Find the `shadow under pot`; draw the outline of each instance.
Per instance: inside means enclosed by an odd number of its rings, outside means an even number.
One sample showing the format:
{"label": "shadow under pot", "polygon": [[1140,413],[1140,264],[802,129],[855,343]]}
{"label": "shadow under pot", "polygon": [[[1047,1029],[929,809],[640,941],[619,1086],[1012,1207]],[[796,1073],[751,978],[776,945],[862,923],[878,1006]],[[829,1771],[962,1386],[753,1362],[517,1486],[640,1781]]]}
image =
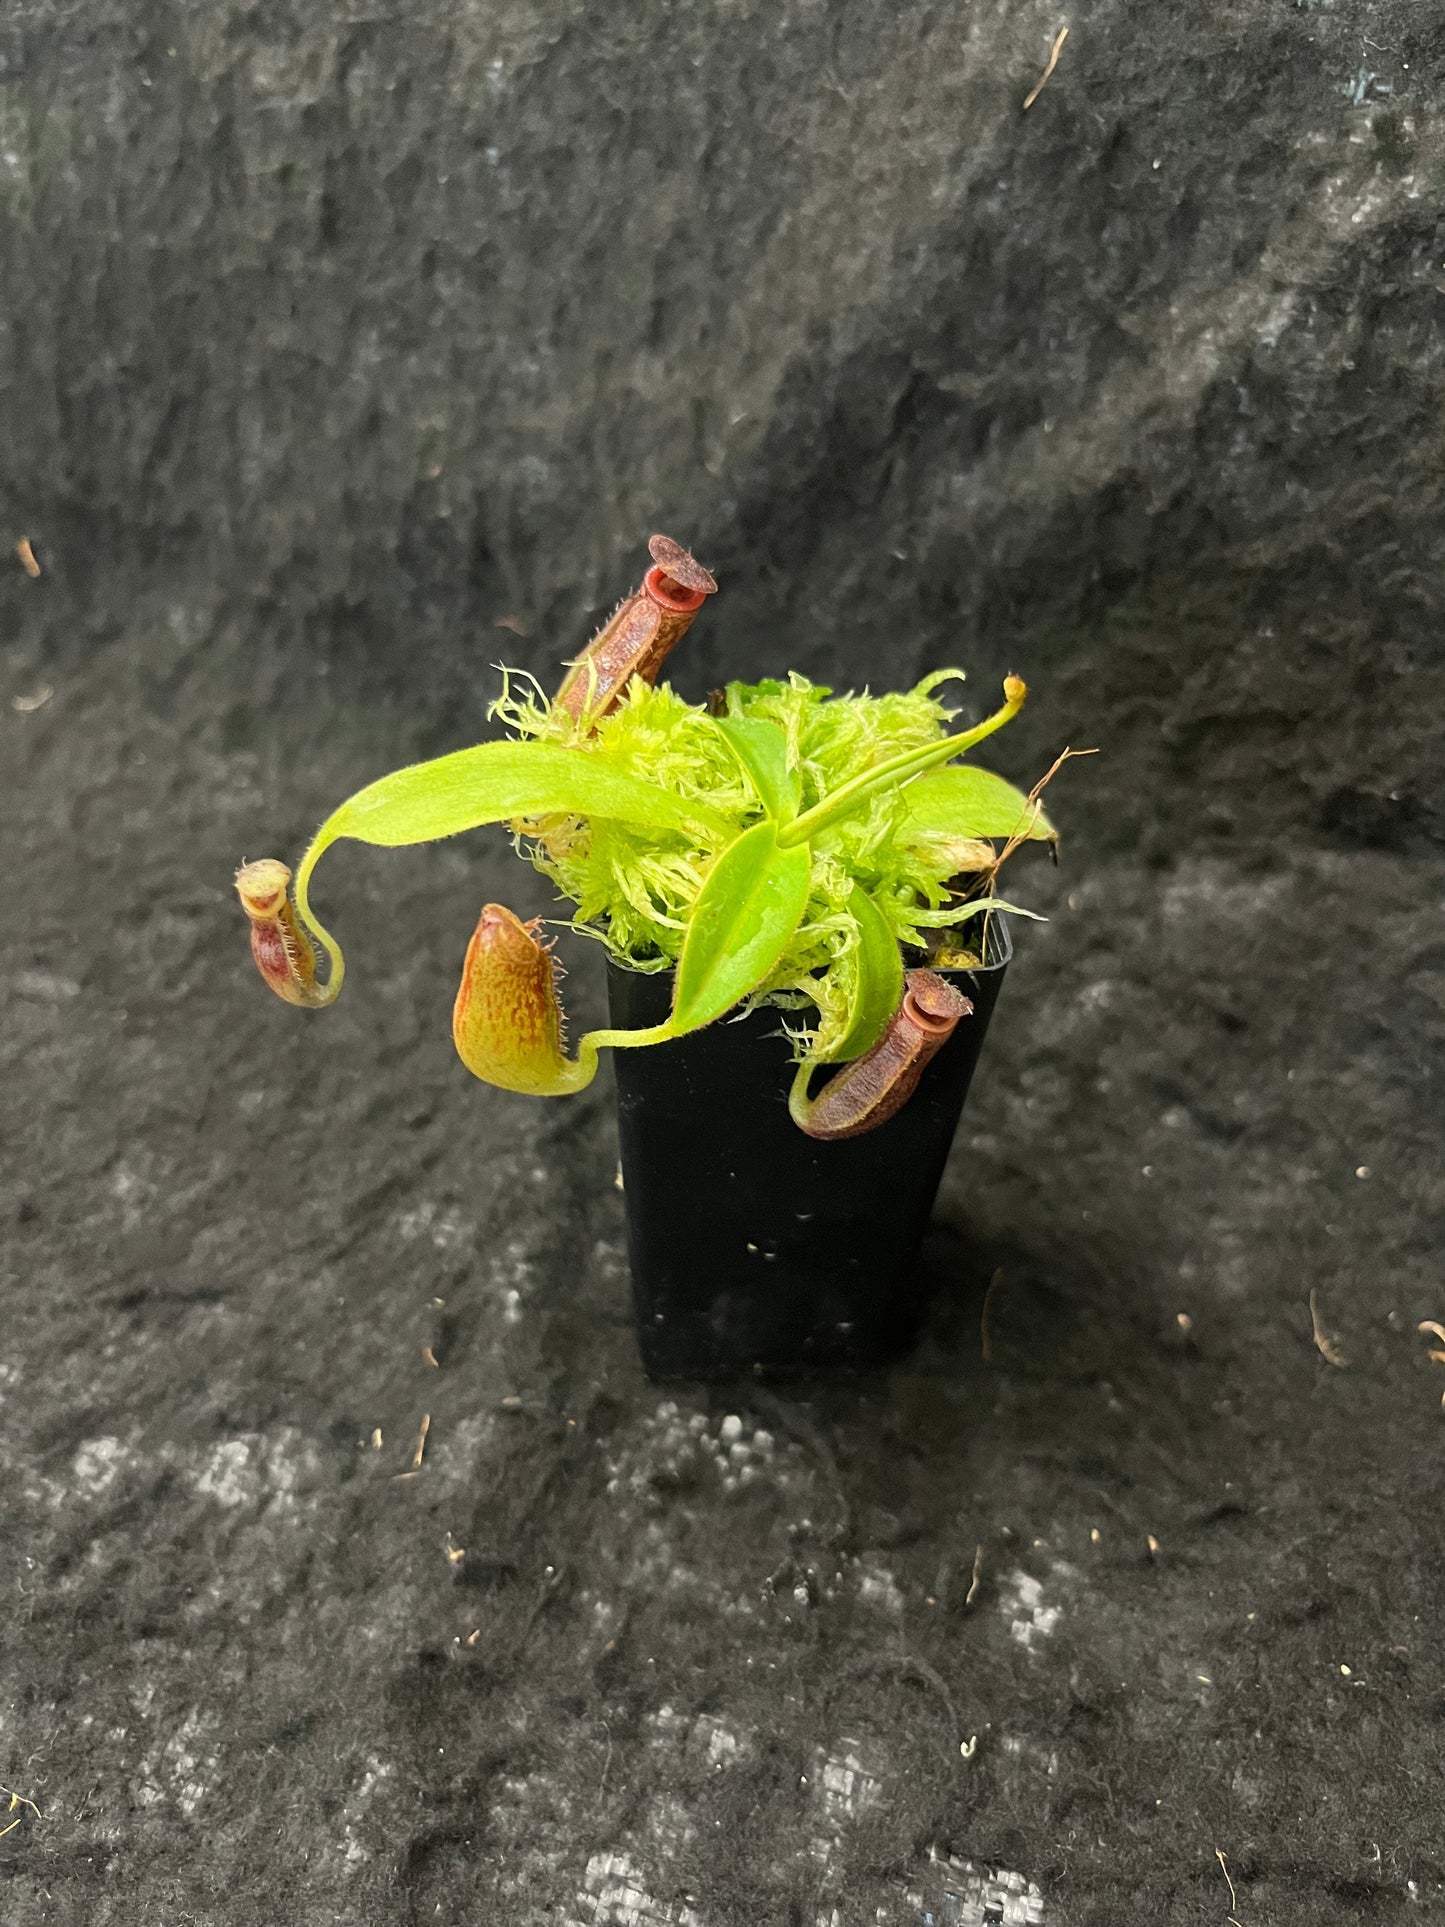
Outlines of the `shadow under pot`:
{"label": "shadow under pot", "polygon": [[[939,972],[974,1004],[897,1114],[870,1134],[838,1142],[813,1141],[793,1124],[787,1105],[794,1068],[780,1010],[761,1008],[740,1021],[721,1021],[675,1042],[614,1054],[621,1154],[635,1317],[642,1360],[653,1377],[722,1377],[747,1372],[874,1366],[900,1355],[916,1343],[927,1301],[919,1250],[1012,947],[1005,918],[990,917],[983,967]],[[608,989],[612,1025],[629,1029],[662,1022],[670,1007],[672,977],[628,972],[609,960]]]}

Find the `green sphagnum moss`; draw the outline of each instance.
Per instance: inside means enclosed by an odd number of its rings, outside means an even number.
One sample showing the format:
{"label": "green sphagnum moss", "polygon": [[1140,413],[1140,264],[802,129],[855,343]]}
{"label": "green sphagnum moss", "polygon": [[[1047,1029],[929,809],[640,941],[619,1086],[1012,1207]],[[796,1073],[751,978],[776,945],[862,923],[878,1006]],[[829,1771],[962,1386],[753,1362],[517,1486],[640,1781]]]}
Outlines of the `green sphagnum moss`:
{"label": "green sphagnum moss", "polygon": [[[653,687],[634,679],[619,707],[596,723],[569,713],[511,676],[491,711],[516,737],[576,749],[716,813],[721,828],[713,835],[568,816],[537,818],[519,826],[518,847],[576,908],[570,927],[602,942],[622,965],[645,973],[671,970],[678,959],[694,904],[714,859],[739,833],[765,817],[762,803],[709,709],[684,702],[667,684]],[[1039,806],[994,778],[980,824],[945,824],[914,816],[912,800],[922,776],[908,786],[879,792],[814,840],[811,886],[803,918],[770,973],[747,1000],[816,1014],[796,1034],[799,1056],[817,1064],[833,1061],[855,1005],[859,931],[850,900],[859,885],[877,907],[898,946],[959,965],[979,962],[978,946],[959,940],[939,948],[937,932],[958,931],[981,914],[980,891],[964,891],[990,874],[997,855],[988,835],[1053,838],[1053,828]],[[798,675],[725,689],[726,716],[772,723],[784,732],[788,765],[801,777],[801,811],[809,810],[863,772],[942,739],[954,714],[934,692],[964,672],[935,671],[910,691],[838,696]]]}

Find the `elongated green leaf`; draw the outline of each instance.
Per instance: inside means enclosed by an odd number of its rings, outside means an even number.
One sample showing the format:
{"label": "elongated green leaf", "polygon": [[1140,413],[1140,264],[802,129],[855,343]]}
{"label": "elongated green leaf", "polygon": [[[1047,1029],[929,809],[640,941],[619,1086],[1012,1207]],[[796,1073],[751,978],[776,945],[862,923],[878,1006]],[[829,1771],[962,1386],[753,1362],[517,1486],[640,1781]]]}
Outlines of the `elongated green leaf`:
{"label": "elongated green leaf", "polygon": [[332,843],[343,836],[390,848],[440,839],[489,823],[550,814],[575,814],[644,824],[652,827],[726,834],[727,821],[717,813],[615,769],[588,753],[560,746],[508,740],[479,745],[391,773],[354,794],[324,821],[297,868],[295,902],[306,928],[327,948],[338,984],[344,969],[340,949],[309,908],[309,883],[317,861]]}
{"label": "elongated green leaf", "polygon": [[1006,724],[1026,700],[1027,690],[1021,679],[1010,675],[1004,682],[1005,704],[970,730],[947,736],[891,758],[862,772],[822,799],[780,831],[780,842],[786,846],[807,842],[857,810],[867,798],[881,791],[900,789],[910,778],[959,756]]}
{"label": "elongated green leaf", "polygon": [[722,820],[705,806],[687,803],[666,791],[613,768],[595,755],[561,746],[508,740],[482,744],[393,772],[354,794],[331,815],[317,840],[347,836],[378,845],[394,846],[437,840],[489,822],[564,813],[615,819],[668,829],[719,828]]}
{"label": "elongated green leaf", "polygon": [[720,856],[710,870],[694,906],[677,969],[671,1027],[676,1035],[707,1025],[739,1002],[767,978],[798,926],[808,901],[812,856],[806,846],[780,850],[774,825],[765,821],[744,832]]}
{"label": "elongated green leaf", "polygon": [[780,726],[762,719],[721,718],[718,725],[756,790],[765,810],[775,822],[786,823],[796,817],[801,801],[801,779],[799,771],[788,769],[786,734]]}
{"label": "elongated green leaf", "polygon": [[492,822],[565,813],[616,819],[665,829],[725,831],[725,820],[705,806],[686,802],[664,790],[615,769],[588,753],[559,746],[507,740],[483,744],[393,772],[355,793],[325,820],[302,860],[297,879],[297,899],[306,914],[308,881],[319,857],[342,836],[390,848],[440,839]]}
{"label": "elongated green leaf", "polygon": [[903,962],[896,938],[871,897],[855,882],[848,907],[858,926],[853,999],[848,1029],[838,1045],[826,1055],[829,1062],[846,1062],[864,1054],[879,1040],[897,1010],[903,994]]}
{"label": "elongated green leaf", "polygon": [[1036,840],[1056,840],[1057,832],[1039,803],[1030,801],[1023,793],[992,772],[970,765],[955,765],[919,776],[903,792],[910,813],[900,835],[967,838],[1024,836]]}

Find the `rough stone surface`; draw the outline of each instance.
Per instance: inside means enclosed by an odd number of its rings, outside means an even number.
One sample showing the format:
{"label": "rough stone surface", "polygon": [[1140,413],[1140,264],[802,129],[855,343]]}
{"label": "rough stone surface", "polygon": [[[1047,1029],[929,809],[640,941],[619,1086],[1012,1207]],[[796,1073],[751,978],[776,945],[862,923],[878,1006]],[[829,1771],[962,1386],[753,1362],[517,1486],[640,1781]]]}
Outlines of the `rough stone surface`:
{"label": "rough stone surface", "polygon": [[[8,1926],[914,1927],[914,1923],[1220,1921],[1286,1927],[1423,1917],[1442,1907],[1438,1367],[1417,1321],[1445,1318],[1438,1129],[1445,992],[1438,790],[1445,417],[1445,25],[1411,0],[1239,0],[1202,9],[1083,0],[1048,86],[1023,113],[1062,17],[1029,0],[881,7],[268,0],[232,7],[25,0],[0,18],[0,536],[30,539],[43,574],[0,568],[4,1229],[0,1247],[0,1784],[0,1912]],[[936,1316],[917,1358],[879,1378],[772,1387],[649,1387],[635,1365],[607,1088],[552,1107],[478,1090],[452,1060],[445,1019],[462,944],[483,898],[545,906],[498,836],[411,855],[348,851],[324,884],[355,978],[324,1019],[284,1010],[253,980],[228,879],[241,857],[290,853],[334,800],[386,767],[477,738],[502,656],[548,677],[632,580],[652,528],[691,542],[723,583],[678,667],[684,688],[785,667],[877,688],[959,659],[981,705],[1009,666],[1039,692],[997,761],[1026,778],[1066,741],[1107,751],[1058,779],[1066,867],[1017,879],[1053,917],[1021,943],[939,1205]],[[573,952],[576,1014],[598,1008],[598,973]]]}

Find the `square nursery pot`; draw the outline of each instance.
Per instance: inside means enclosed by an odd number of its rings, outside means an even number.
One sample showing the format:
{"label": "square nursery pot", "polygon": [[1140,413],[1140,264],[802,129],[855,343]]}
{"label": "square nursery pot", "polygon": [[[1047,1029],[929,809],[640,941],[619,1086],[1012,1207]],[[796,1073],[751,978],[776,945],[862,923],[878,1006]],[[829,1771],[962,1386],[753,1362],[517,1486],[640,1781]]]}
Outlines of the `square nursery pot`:
{"label": "square nursery pot", "polygon": [[[739,1021],[721,1021],[677,1042],[614,1054],[622,1166],[637,1333],[644,1364],[652,1376],[721,1377],[749,1371],[874,1366],[904,1352],[916,1341],[926,1303],[920,1246],[1012,947],[1005,918],[991,917],[984,967],[942,972],[975,1006],[925,1070],[915,1094],[891,1120],[865,1136],[833,1143],[812,1141],[792,1123],[786,1103],[794,1069],[779,1010],[761,1009]],[[608,963],[611,1023],[629,1029],[661,1022],[670,1007],[671,977],[633,973]]]}

